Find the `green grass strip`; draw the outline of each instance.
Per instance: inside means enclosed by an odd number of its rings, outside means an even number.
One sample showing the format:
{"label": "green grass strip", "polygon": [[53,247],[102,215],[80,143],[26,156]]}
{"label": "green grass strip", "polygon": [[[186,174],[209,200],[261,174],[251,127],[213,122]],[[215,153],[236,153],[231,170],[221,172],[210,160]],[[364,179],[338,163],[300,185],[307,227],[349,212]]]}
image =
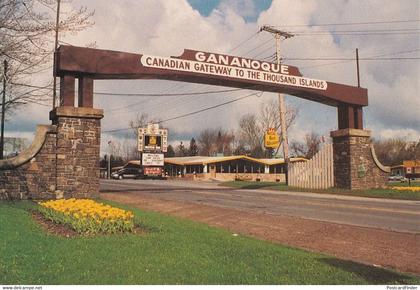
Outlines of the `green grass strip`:
{"label": "green grass strip", "polygon": [[[229,232],[194,222],[131,208],[135,215],[136,222],[149,227],[150,233],[143,235],[128,234],[88,237],[64,238],[45,233],[32,219],[30,211],[36,208],[36,204],[29,202],[7,202],[1,201],[0,209],[0,284],[154,284],[420,284],[420,279],[413,276],[342,260],[331,257],[279,245],[243,236],[234,236]],[[109,203],[123,208],[127,207],[113,203]]]}
{"label": "green grass strip", "polygon": [[[302,192],[308,192],[334,194],[353,196],[367,197],[382,198],[397,199],[412,200],[420,200],[420,191],[413,192],[411,191],[405,191],[389,189],[379,189],[357,190],[349,190],[336,188],[324,189],[309,189],[290,187],[283,183],[269,182],[240,181],[239,181],[229,181],[219,184],[222,186],[226,186],[241,189],[266,189],[283,191]],[[388,186],[408,186],[408,184],[402,183],[393,183]],[[420,186],[418,182],[411,182],[412,186]]]}

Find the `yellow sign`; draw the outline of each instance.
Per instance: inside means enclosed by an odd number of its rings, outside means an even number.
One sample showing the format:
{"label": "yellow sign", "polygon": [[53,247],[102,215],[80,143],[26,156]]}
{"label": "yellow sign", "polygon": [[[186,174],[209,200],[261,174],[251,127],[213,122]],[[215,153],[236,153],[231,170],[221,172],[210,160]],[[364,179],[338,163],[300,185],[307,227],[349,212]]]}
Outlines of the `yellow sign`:
{"label": "yellow sign", "polygon": [[150,136],[149,139],[149,145],[156,145],[157,144],[157,140],[156,136]]}
{"label": "yellow sign", "polygon": [[271,148],[275,149],[279,147],[280,143],[279,142],[279,136],[275,130],[276,129],[270,128],[266,131],[264,138],[264,146],[267,148]]}

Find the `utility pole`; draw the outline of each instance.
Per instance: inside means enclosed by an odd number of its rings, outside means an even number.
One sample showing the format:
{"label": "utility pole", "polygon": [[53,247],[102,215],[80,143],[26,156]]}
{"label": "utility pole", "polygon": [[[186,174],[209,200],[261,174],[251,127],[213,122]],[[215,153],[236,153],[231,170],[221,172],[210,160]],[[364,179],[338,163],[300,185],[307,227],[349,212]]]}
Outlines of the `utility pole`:
{"label": "utility pole", "polygon": [[3,156],[4,148],[4,133],[5,113],[5,105],[6,89],[7,71],[8,65],[7,60],[4,60],[3,64],[4,64],[3,84],[2,101],[2,107],[1,126],[0,146],[0,159],[3,159],[4,155]]}
{"label": "utility pole", "polygon": [[[286,184],[288,184],[288,173],[289,155],[289,151],[287,134],[287,130],[285,114],[285,109],[284,96],[281,92],[278,95],[279,104],[280,124],[282,133],[283,153],[286,166],[285,179],[286,177]],[[278,65],[281,66],[280,42],[281,37],[287,39],[293,37],[294,35],[274,28],[270,26],[262,26],[259,31],[266,31],[270,33],[274,34],[276,41],[276,60]]]}
{"label": "utility pole", "polygon": [[358,48],[356,48],[356,60],[357,76],[357,84],[359,88],[360,86],[360,79],[359,64],[359,57]]}
{"label": "utility pole", "polygon": [[110,179],[111,177],[111,141],[108,141],[108,152],[109,152],[107,157],[108,161],[107,166],[108,164],[107,173],[107,179]]}
{"label": "utility pole", "polygon": [[55,44],[54,55],[53,74],[53,109],[55,109],[56,105],[56,88],[57,84],[56,79],[55,65],[56,59],[56,55],[58,47],[58,37],[59,25],[60,5],[60,1],[62,0],[57,0],[57,12],[56,17],[55,36]]}

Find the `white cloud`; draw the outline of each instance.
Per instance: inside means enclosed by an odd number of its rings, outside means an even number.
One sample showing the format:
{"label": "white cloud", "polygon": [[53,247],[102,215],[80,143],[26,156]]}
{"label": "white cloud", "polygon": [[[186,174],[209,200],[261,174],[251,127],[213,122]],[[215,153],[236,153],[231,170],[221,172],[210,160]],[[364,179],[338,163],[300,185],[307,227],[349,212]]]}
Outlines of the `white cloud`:
{"label": "white cloud", "polygon": [[384,130],[379,130],[375,131],[373,137],[375,137],[381,139],[395,139],[393,138],[404,139],[410,141],[419,141],[420,139],[420,135],[418,131],[417,130],[409,129],[382,129]]}
{"label": "white cloud", "polygon": [[[402,19],[417,19],[419,14],[419,1],[372,0],[368,1],[342,0],[328,1],[274,0],[270,8],[260,14],[256,23],[247,23],[243,18],[252,14],[253,1],[245,0],[239,2],[226,0],[207,17],[203,17],[184,0],[170,1],[164,0],[122,1],[106,2],[94,0],[88,2],[77,0],[72,5],[86,5],[95,10],[95,26],[75,36],[67,34],[64,40],[80,46],[96,40],[98,48],[167,56],[181,54],[184,48],[242,55],[253,49],[249,56],[257,55],[272,44],[272,49],[259,56],[268,56],[274,52],[274,40],[265,46],[256,48],[272,37],[265,33],[261,33],[234,51],[230,52],[236,45],[256,32],[261,25],[361,22]],[[418,60],[411,61],[361,61],[362,86],[368,88],[370,105],[364,110],[366,127],[374,130],[374,135],[383,137],[410,132],[412,137],[420,134],[419,71]],[[307,36],[297,36],[282,42],[282,54],[286,57],[336,57],[343,58],[354,57],[354,48],[359,48],[361,57],[371,56],[419,48],[419,35],[398,35],[366,36],[342,36],[338,38],[331,35]],[[242,96],[248,92],[239,92],[219,95],[144,98],[95,96],[95,107],[105,108],[105,117],[102,123],[103,130],[127,127],[129,122],[137,113],[146,112],[153,117],[164,119],[180,115]],[[207,127],[235,128],[241,115],[250,112],[257,112],[263,99],[272,98],[274,94],[266,94],[260,98],[253,97],[188,118],[179,119],[166,124],[173,130],[187,134],[195,135],[200,130]],[[291,133],[291,138],[300,138],[312,130],[324,136],[337,127],[336,109],[291,97],[286,97],[290,102],[298,106],[300,111],[296,126]],[[95,81],[95,91],[173,93],[193,92],[220,89],[218,87],[163,81],[144,80],[111,81]],[[298,65],[305,76],[354,85],[356,84],[355,62],[349,62],[336,65],[318,66],[329,62],[296,62],[287,63]],[[16,116],[15,123],[27,124],[29,120],[35,123],[48,123],[48,108],[27,107]],[[336,26],[336,30],[394,29],[405,27],[409,24],[390,25]],[[332,28],[323,26],[283,28],[290,31],[324,31]],[[401,56],[419,56],[412,53]],[[126,105],[126,109],[114,110]]]}

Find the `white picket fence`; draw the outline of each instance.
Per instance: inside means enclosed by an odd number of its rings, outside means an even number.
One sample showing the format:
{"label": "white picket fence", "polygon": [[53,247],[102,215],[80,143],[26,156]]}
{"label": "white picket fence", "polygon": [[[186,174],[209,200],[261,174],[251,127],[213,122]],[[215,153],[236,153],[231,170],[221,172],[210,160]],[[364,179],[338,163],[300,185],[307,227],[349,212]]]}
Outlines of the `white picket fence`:
{"label": "white picket fence", "polygon": [[315,189],[322,189],[329,188],[334,186],[333,154],[333,149],[332,144],[325,144],[319,152],[313,156],[313,158],[306,162],[298,162],[289,164],[289,185],[295,187]]}

